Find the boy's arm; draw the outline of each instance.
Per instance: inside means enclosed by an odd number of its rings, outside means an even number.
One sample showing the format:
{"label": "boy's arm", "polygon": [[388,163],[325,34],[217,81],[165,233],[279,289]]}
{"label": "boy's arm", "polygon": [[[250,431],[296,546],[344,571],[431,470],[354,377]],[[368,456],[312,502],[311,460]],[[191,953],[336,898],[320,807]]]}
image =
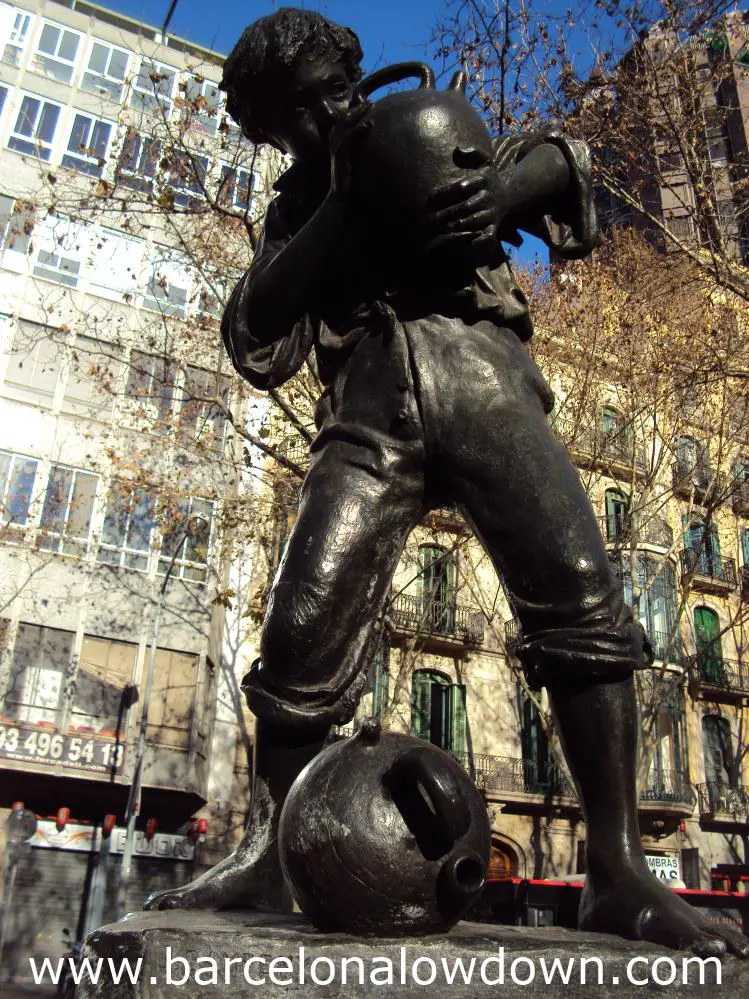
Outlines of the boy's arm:
{"label": "boy's arm", "polygon": [[[235,369],[256,388],[265,389],[272,388],[285,382],[301,368],[314,341],[317,324],[304,309],[288,321],[284,330],[274,337],[268,335],[268,330],[250,320],[249,304],[255,289],[256,278],[270,267],[291,243],[292,239],[282,222],[277,203],[273,201],[269,207],[262,236],[252,264],[234,289],[222,316],[221,331],[225,346]],[[283,289],[279,288],[278,295],[283,300]]]}
{"label": "boy's arm", "polygon": [[593,197],[592,170],[589,148],[585,142],[552,131],[533,135],[518,133],[500,139],[495,148],[494,165],[499,186],[500,206],[504,213],[499,235],[510,242],[520,242],[516,229],[522,229],[539,237],[561,257],[570,259],[584,256],[591,252],[598,240],[598,228]]}

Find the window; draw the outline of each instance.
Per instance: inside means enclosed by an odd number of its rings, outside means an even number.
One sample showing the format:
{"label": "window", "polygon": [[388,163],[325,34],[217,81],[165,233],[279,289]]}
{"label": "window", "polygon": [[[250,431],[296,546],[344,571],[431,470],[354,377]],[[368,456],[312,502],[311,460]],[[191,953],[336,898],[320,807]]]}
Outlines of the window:
{"label": "window", "polygon": [[415,670],[412,679],[412,697],[411,734],[426,740],[448,752],[461,753],[465,752],[466,707],[465,702],[465,686],[451,683],[447,677],[434,671],[426,670]]}
{"label": "window", "polygon": [[387,633],[383,631],[377,641],[367,669],[366,680],[362,698],[362,707],[366,715],[380,720],[387,707],[389,694],[389,656],[390,648]]}
{"label": "window", "polygon": [[219,110],[221,106],[221,92],[217,84],[199,77],[192,76],[185,79],[184,90],[185,101],[190,103],[185,109],[185,116],[191,127],[206,134],[213,136],[217,134],[219,126]]}
{"label": "window", "polygon": [[104,342],[77,335],[70,357],[68,374],[63,399],[63,408],[68,411],[106,420],[111,415],[114,401],[114,385],[121,364],[115,355],[116,348]]}
{"label": "window", "polygon": [[173,194],[174,204],[180,207],[195,207],[204,197],[205,184],[209,161],[208,157],[193,155],[184,151],[172,150],[169,154],[168,185]]}
{"label": "window", "polygon": [[33,268],[33,275],[52,281],[74,287],[78,284],[82,262],[88,237],[88,227],[65,218],[58,218],[49,215],[35,230],[35,240],[37,244],[36,262]]}
{"label": "window", "polygon": [[20,259],[15,261],[17,267],[24,263],[30,246],[31,235],[34,225],[33,211],[30,206],[25,208],[21,203],[4,195],[0,195],[0,248],[3,252],[3,263],[6,267],[11,262],[8,257],[8,253],[17,254]]}
{"label": "window", "polygon": [[98,479],[94,474],[58,465],[52,465],[42,511],[38,544],[41,549],[84,557],[88,548],[93,509]]}
{"label": "window", "polygon": [[619,562],[615,562],[615,569],[622,579],[625,601],[633,609],[635,616],[643,626],[653,646],[656,659],[677,663],[681,657],[681,648],[678,634],[673,634],[678,612],[678,594],[675,571],[670,563],[638,556],[637,567],[639,594],[638,605],[635,609],[630,570]]}
{"label": "window", "polygon": [[62,346],[55,340],[54,331],[45,326],[24,321],[19,321],[12,342],[5,379],[5,385],[12,388],[8,394],[14,397],[37,403],[42,402],[48,406],[52,406],[62,360]]}
{"label": "window", "polygon": [[745,527],[742,531],[741,536],[742,561],[744,567],[749,567],[749,528]]}
{"label": "window", "polygon": [[10,11],[11,25],[9,36],[3,51],[2,61],[8,64],[18,66],[22,59],[25,46],[28,40],[31,21],[31,15],[25,11],[16,9]]}
{"label": "window", "polygon": [[130,103],[134,108],[153,113],[161,112],[168,115],[171,107],[177,73],[175,69],[158,63],[154,63],[144,58],[141,62],[138,73],[132,84],[130,98]]}
{"label": "window", "polygon": [[174,362],[165,358],[132,350],[130,357],[126,396],[130,399],[143,401],[155,406],[159,422],[166,423],[171,413],[174,396],[175,368]]}
{"label": "window", "polygon": [[670,800],[678,796],[683,787],[682,776],[688,772],[686,748],[686,724],[683,694],[680,690],[665,699],[658,713],[654,729],[655,742],[647,788],[644,797],[654,800]]}
{"label": "window", "polygon": [[606,524],[606,540],[612,542],[617,542],[621,540],[628,522],[626,497],[620,492],[616,490],[607,490],[605,494]]}
{"label": "window", "polygon": [[167,315],[184,317],[186,315],[192,272],[189,261],[164,247],[154,247],[154,256],[151,262],[147,285],[143,300],[143,306]]}
{"label": "window", "polygon": [[81,649],[70,721],[70,730],[116,737],[120,726],[124,725],[125,717],[122,707],[122,691],[131,682],[137,650],[137,645],[120,641],[84,636]]}
{"label": "window", "polygon": [[[28,524],[29,512],[38,463],[35,459],[0,450],[0,522],[13,530],[23,530]],[[13,535],[3,531],[3,540],[13,540]]]}
{"label": "window", "polygon": [[707,715],[702,718],[703,751],[706,780],[710,786],[709,791],[731,788],[736,785],[736,763],[733,752],[730,725],[728,719],[713,715]]}
{"label": "window", "polygon": [[237,209],[243,212],[249,211],[251,203],[251,196],[255,187],[255,176],[252,171],[238,166],[232,167],[224,164],[221,168],[221,176],[218,194],[218,200],[221,205]]}
{"label": "window", "polygon": [[194,581],[205,581],[213,510],[213,502],[192,497],[177,500],[171,510],[163,537],[158,567],[158,571],[163,574],[169,571],[169,566],[172,565],[171,575]]}
{"label": "window", "polygon": [[105,164],[112,128],[111,124],[77,112],[74,119],[67,145],[67,151],[62,155],[61,165],[94,176],[101,176]]}
{"label": "window", "polygon": [[8,88],[4,86],[0,86],[0,117],[2,116],[2,112],[5,106],[8,94]]}
{"label": "window", "polygon": [[536,703],[521,688],[520,692],[521,708],[521,748],[523,764],[523,790],[528,793],[543,794],[552,790],[550,767],[551,757],[550,753],[548,735],[541,721]]}
{"label": "window", "polygon": [[225,411],[219,403],[210,401],[218,397],[227,406],[229,387],[229,380],[224,376],[219,377],[213,372],[194,367],[188,365],[181,393],[181,402],[178,420],[178,438],[185,443],[196,439],[218,450],[221,448],[226,420]]}
{"label": "window", "polygon": [[142,240],[97,226],[89,243],[89,254],[86,263],[86,268],[89,285],[101,292],[113,292],[117,298],[125,299],[134,293],[141,272],[145,244]]}
{"label": "window", "polygon": [[677,440],[675,450],[678,466],[686,471],[692,471],[702,465],[706,464],[706,458],[703,452],[703,449],[694,438],[681,436]]}
{"label": "window", "polygon": [[725,575],[717,526],[711,521],[705,521],[700,519],[689,523],[685,527],[685,535],[686,549],[684,555],[684,564],[687,570],[716,579],[724,579]]}
{"label": "window", "polygon": [[65,692],[65,679],[70,667],[74,633],[30,624],[20,623],[18,630],[10,673],[10,685],[5,698],[5,708],[15,721],[36,724],[59,725],[59,715]]}
{"label": "window", "polygon": [[124,82],[128,71],[129,54],[125,51],[94,39],[89,57],[87,69],[84,73],[81,82],[81,89],[110,99],[118,103],[122,101],[124,90]]}
{"label": "window", "polygon": [[45,22],[42,31],[33,63],[34,68],[61,82],[70,83],[72,80],[81,36],[76,32],[49,22]]}
{"label": "window", "polygon": [[153,182],[159,168],[161,157],[161,141],[139,134],[135,129],[129,129],[126,135],[119,160],[117,178],[119,182],[128,187],[144,192],[149,192],[153,190]]}
{"label": "window", "polygon": [[726,681],[723,663],[721,640],[721,630],[718,615],[712,610],[706,607],[697,607],[694,612],[694,623],[695,641],[697,656],[697,666],[703,679],[709,683],[713,683],[719,686],[724,686]]}
{"label": "window", "polygon": [[98,561],[105,564],[138,569],[146,571],[155,527],[155,506],[153,496],[148,487],[119,481],[112,486],[108,498],[98,557]]}
{"label": "window", "polygon": [[148,717],[147,738],[150,743],[188,748],[190,739],[198,674],[198,660],[196,656],[158,648],[155,659],[154,683]]}
{"label": "window", "polygon": [[432,545],[421,545],[418,552],[419,564],[419,591],[422,628],[441,634],[452,634],[455,630],[455,565],[453,557],[441,547]]}
{"label": "window", "polygon": [[8,148],[28,155],[37,156],[43,160],[50,160],[53,140],[60,112],[60,106],[46,100],[29,95],[23,95],[21,106],[7,143]]}

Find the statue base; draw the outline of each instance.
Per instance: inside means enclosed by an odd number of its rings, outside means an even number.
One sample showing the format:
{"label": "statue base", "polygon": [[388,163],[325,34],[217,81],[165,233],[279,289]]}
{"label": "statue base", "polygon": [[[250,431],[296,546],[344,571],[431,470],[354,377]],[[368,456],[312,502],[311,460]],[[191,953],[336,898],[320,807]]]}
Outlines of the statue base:
{"label": "statue base", "polygon": [[[708,996],[718,983],[724,999],[745,999],[749,994],[749,964],[732,957],[700,963],[693,955],[597,933],[463,922],[444,935],[397,938],[363,938],[317,931],[305,917],[249,911],[197,912],[175,910],[137,914],[93,932],[86,942],[85,954],[94,970],[99,966],[99,982],[81,981],[75,999],[208,999],[229,995],[234,999],[293,997],[308,999],[391,999],[424,999],[431,994],[451,999],[538,997],[560,993],[572,999],[594,999],[613,996],[623,999],[661,994],[667,985],[670,996]],[[121,962],[128,959],[130,975]]]}

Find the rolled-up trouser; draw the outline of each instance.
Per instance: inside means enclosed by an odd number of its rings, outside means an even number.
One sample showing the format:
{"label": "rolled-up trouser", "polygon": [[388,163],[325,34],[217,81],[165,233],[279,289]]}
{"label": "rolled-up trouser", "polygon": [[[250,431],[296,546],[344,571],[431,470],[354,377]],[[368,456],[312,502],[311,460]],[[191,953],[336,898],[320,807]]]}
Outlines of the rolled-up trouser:
{"label": "rolled-up trouser", "polygon": [[612,570],[593,509],[564,447],[554,437],[545,418],[552,396],[535,364],[513,332],[484,321],[470,326],[438,315],[399,327],[398,335],[406,336],[415,375],[411,407],[419,424],[416,436],[411,423],[407,441],[363,425],[360,410],[356,424],[330,420],[314,443],[310,470],[303,484],[299,514],[272,589],[261,642],[261,659],[245,679],[244,687],[253,712],[295,725],[316,728],[349,720],[356,707],[376,621],[386,599],[391,578],[409,532],[428,508],[454,501],[464,510],[502,579],[509,600],[521,624],[524,638],[519,654],[532,685],[617,681],[650,662],[644,632],[624,603],[622,587]]}

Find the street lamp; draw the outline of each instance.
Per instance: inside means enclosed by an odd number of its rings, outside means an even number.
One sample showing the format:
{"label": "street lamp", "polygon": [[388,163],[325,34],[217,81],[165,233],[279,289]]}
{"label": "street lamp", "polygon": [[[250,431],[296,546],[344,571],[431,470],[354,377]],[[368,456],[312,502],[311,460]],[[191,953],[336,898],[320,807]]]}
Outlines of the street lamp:
{"label": "street lamp", "polygon": [[117,898],[117,910],[119,919],[124,915],[126,907],[126,896],[130,878],[135,840],[135,826],[140,807],[149,709],[154,677],[158,636],[165,599],[166,588],[176,561],[183,546],[188,538],[198,535],[208,527],[208,522],[203,516],[195,515],[187,519],[181,538],[175,548],[161,584],[154,616],[152,636],[142,701],[142,708],[136,752],[134,773],[127,804],[125,818],[126,832]]}

